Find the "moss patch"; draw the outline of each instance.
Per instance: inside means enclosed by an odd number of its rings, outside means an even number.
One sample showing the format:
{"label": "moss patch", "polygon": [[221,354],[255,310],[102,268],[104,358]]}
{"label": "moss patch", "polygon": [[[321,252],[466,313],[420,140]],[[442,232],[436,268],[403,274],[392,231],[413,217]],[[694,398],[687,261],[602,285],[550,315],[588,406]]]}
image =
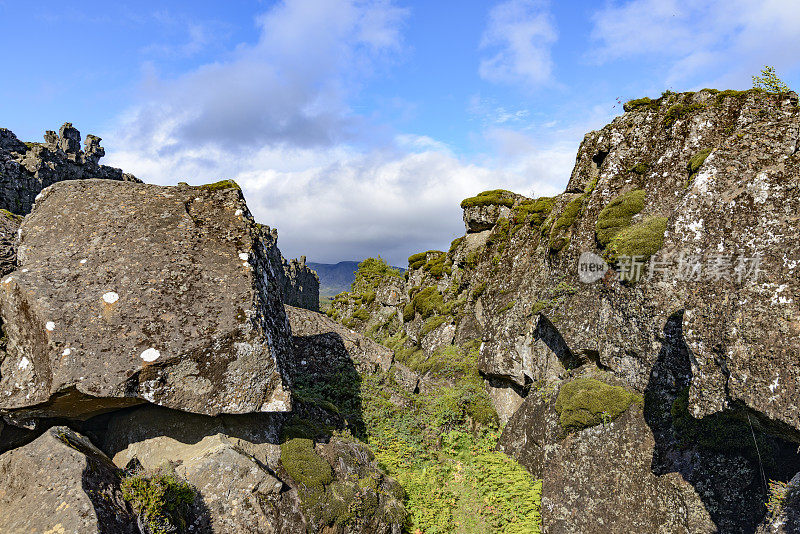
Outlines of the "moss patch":
{"label": "moss patch", "polygon": [[689,173],[689,180],[691,181],[699,171],[700,168],[713,150],[712,148],[704,148],[694,155],[689,161],[687,165],[687,169]]}
{"label": "moss patch", "polygon": [[516,223],[522,223],[527,222],[533,227],[537,227],[541,225],[552,210],[555,202],[555,198],[549,197],[541,197],[537,199],[522,201],[514,207],[512,213]]}
{"label": "moss patch", "polygon": [[509,191],[500,189],[481,192],[477,196],[468,198],[463,200],[460,205],[462,209],[481,206],[496,205],[500,205],[510,207],[514,205],[514,194]]}
{"label": "moss patch", "polygon": [[615,198],[606,206],[600,212],[596,225],[596,234],[598,242],[604,247],[610,242],[612,238],[624,228],[630,226],[632,217],[642,211],[644,207],[645,191],[642,189],[637,189],[621,195]]}
{"label": "moss patch", "polygon": [[562,213],[556,220],[550,231],[550,235],[549,244],[551,252],[558,252],[565,248],[569,242],[566,232],[575,222],[582,212],[587,196],[583,194],[570,201],[565,207]]}
{"label": "moss patch", "polygon": [[623,105],[623,109],[625,112],[638,111],[645,111],[654,110],[658,109],[658,100],[653,100],[648,97],[642,97],[644,98],[634,99],[627,102]]}
{"label": "moss patch", "polygon": [[688,104],[679,103],[672,106],[667,110],[663,124],[665,128],[669,128],[674,125],[674,123],[694,112],[707,107],[703,104],[696,103]]}
{"label": "moss patch", "polygon": [[423,325],[421,332],[421,336],[425,336],[446,322],[449,318],[442,316],[434,316],[427,319]]}
{"label": "moss patch", "polygon": [[280,461],[284,468],[292,479],[298,484],[312,490],[323,490],[325,485],[330,484],[333,480],[333,472],[329,463],[315,451],[313,440],[304,438],[293,438],[280,445],[281,451]]}
{"label": "moss patch", "polygon": [[651,216],[643,221],[623,229],[614,236],[609,243],[607,249],[611,257],[626,256],[632,257],[636,256],[643,260],[647,260],[663,246],[665,232],[667,225],[667,217]]}
{"label": "moss patch", "polygon": [[209,191],[216,191],[226,189],[234,189],[241,190],[240,186],[236,182],[232,180],[222,180],[214,183],[197,186],[198,188]]}
{"label": "moss patch", "polygon": [[559,416],[559,423],[565,430],[575,431],[612,421],[628,409],[638,396],[619,386],[613,386],[592,378],[578,378],[563,385],[560,390],[556,399],[555,408]]}

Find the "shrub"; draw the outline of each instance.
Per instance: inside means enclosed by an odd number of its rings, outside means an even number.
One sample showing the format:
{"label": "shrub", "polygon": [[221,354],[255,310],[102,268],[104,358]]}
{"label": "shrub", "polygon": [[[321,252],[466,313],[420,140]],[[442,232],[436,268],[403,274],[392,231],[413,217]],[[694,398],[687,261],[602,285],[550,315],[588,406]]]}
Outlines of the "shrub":
{"label": "shrub", "polygon": [[597,240],[604,248],[618,232],[624,228],[630,226],[632,217],[640,212],[644,207],[645,191],[642,189],[637,189],[618,196],[602,209],[598,217],[596,225],[596,232]]}
{"label": "shrub", "polygon": [[776,74],[774,67],[770,66],[765,66],[761,72],[761,76],[752,76],[753,87],[757,89],[761,89],[769,92],[780,93],[788,92],[790,89]]}
{"label": "shrub", "polygon": [[646,261],[662,247],[667,224],[667,217],[651,216],[643,221],[623,229],[612,238],[607,249],[612,258],[620,256],[637,256]]}
{"label": "shrub", "polygon": [[124,476],[121,481],[121,487],[123,498],[144,521],[152,534],[166,534],[178,531],[185,531],[190,506],[194,501],[196,494],[195,489],[187,482],[179,478],[172,469],[166,467],[153,472],[139,471]]}
{"label": "shrub", "polygon": [[493,190],[481,192],[477,196],[468,198],[463,200],[460,205],[462,209],[479,206],[496,205],[501,205],[509,207],[513,206],[514,202],[514,194],[509,191],[501,189]]}
{"label": "shrub", "polygon": [[619,386],[613,386],[592,378],[577,378],[562,386],[556,399],[555,408],[559,416],[559,422],[562,428],[569,431],[579,430],[600,424],[604,424],[615,419],[628,409],[633,402],[638,399],[636,395]]}

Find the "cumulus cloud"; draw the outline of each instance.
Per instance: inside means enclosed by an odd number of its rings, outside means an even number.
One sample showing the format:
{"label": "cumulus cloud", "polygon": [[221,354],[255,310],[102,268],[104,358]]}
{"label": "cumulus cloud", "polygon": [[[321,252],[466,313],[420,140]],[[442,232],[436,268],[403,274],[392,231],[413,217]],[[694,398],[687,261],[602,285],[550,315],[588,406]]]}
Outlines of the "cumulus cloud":
{"label": "cumulus cloud", "polygon": [[480,76],[488,81],[506,83],[521,83],[531,85],[539,85],[552,79],[553,63],[550,50],[557,37],[554,21],[549,11],[549,2],[542,0],[508,0],[493,7],[489,13],[489,21],[481,42],[481,47],[490,55],[481,61],[479,69]]}
{"label": "cumulus cloud", "polygon": [[800,34],[796,31],[800,23],[800,11],[795,0],[768,0],[757,2],[746,0],[695,0],[687,2],[672,0],[633,0],[625,2],[612,2],[593,16],[594,27],[591,36],[595,44],[590,56],[599,63],[620,59],[647,57],[666,61],[665,79],[669,83],[698,79],[702,82],[749,83],[750,77],[766,64],[789,68],[797,65],[795,50],[800,46]]}
{"label": "cumulus cloud", "polygon": [[[312,261],[333,262],[378,254],[401,266],[411,252],[447,246],[450,240],[464,232],[459,200],[486,189],[506,188],[533,195],[556,194],[566,182],[580,137],[569,133],[569,143],[554,142],[558,135],[543,141],[499,127],[487,131],[485,141],[495,154],[464,159],[439,140],[423,135],[385,133],[390,130],[369,123],[348,109],[348,100],[359,84],[402,46],[401,31],[405,13],[384,0],[297,0],[280,4],[257,20],[262,32],[256,45],[241,45],[227,60],[205,65],[175,79],[163,79],[153,70],[146,72],[144,98],[121,117],[115,130],[103,136],[109,141],[108,162],[153,183],[174,184],[182,180],[196,185],[230,177],[239,183],[257,220],[279,229],[279,246],[288,258],[306,254]],[[341,134],[359,124],[363,138]],[[501,110],[498,126],[512,122],[508,111]]]}

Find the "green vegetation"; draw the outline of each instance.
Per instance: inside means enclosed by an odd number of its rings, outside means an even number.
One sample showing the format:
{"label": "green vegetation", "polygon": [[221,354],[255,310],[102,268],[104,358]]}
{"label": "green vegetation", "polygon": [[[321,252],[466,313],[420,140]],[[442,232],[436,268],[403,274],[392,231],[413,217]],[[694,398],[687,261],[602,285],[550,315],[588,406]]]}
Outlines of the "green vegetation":
{"label": "green vegetation", "polygon": [[789,87],[777,76],[775,69],[771,66],[765,66],[761,72],[761,76],[752,76],[753,88],[764,90],[768,92],[779,93],[784,93],[790,91]]}
{"label": "green vegetation", "polygon": [[772,518],[776,518],[780,516],[783,510],[784,503],[786,499],[789,487],[786,482],[771,480],[769,482],[769,488],[768,501],[765,503],[770,517]]}
{"label": "green vegetation", "polygon": [[618,196],[602,209],[598,217],[596,225],[596,231],[597,241],[604,247],[623,229],[631,225],[632,217],[642,211],[644,207],[645,191],[642,189],[636,189]]}
{"label": "green vegetation", "polygon": [[510,207],[514,205],[514,194],[508,190],[498,189],[481,192],[477,196],[468,198],[463,200],[460,205],[462,209],[479,206],[496,205],[500,205]]}
{"label": "green vegetation", "polygon": [[413,254],[408,258],[409,270],[414,270],[419,268],[423,266],[426,262],[428,252],[422,252]]}
{"label": "green vegetation", "polygon": [[668,109],[663,122],[664,128],[671,128],[675,123],[691,113],[705,108],[705,104],[695,103],[687,104],[681,103],[673,105]]}
{"label": "green vegetation", "polygon": [[234,189],[241,190],[240,186],[236,182],[232,180],[226,179],[214,183],[197,186],[198,188],[209,191],[216,191],[226,189]]}
{"label": "green vegetation", "polygon": [[693,156],[689,161],[687,165],[687,169],[689,173],[689,181],[691,182],[708,156],[710,155],[713,150],[712,148],[704,148]]}
{"label": "green vegetation", "polygon": [[444,316],[434,316],[427,319],[424,323],[421,330],[420,335],[424,337],[444,323],[448,321],[448,318]]}
{"label": "green vegetation", "polygon": [[562,386],[556,399],[555,407],[558,414],[561,427],[568,431],[575,431],[601,424],[606,424],[618,417],[629,408],[631,404],[640,398],[636,395],[619,386],[613,386],[592,378],[577,378]]}
{"label": "green vegetation", "polygon": [[296,483],[307,491],[323,491],[325,486],[333,481],[333,472],[331,466],[314,450],[314,444],[311,439],[293,438],[281,444],[281,463],[289,475]]}
{"label": "green vegetation", "polygon": [[667,225],[667,217],[651,216],[641,222],[623,229],[616,234],[608,244],[607,251],[612,258],[621,256],[636,257],[646,261],[662,247]]}
{"label": "green vegetation", "polygon": [[587,196],[586,194],[582,194],[570,201],[566,206],[561,214],[556,220],[550,231],[550,235],[549,244],[551,252],[558,252],[564,249],[569,243],[569,238],[565,235],[567,230],[573,225],[582,212]]}
{"label": "green vegetation", "polygon": [[528,223],[533,227],[537,227],[541,225],[552,210],[555,203],[555,198],[551,197],[541,197],[537,199],[522,201],[513,208],[512,213],[516,224]]}
{"label": "green vegetation", "polygon": [[623,105],[623,110],[627,112],[634,111],[642,111],[657,110],[659,105],[659,100],[653,100],[648,97],[642,97],[644,98],[634,99],[627,102]]}
{"label": "green vegetation", "polygon": [[351,291],[356,292],[361,286],[368,286],[373,292],[383,282],[385,277],[389,277],[403,279],[403,272],[390,266],[379,256],[376,258],[368,258],[359,263],[355,275],[355,279],[351,286]]}
{"label": "green vegetation", "polygon": [[430,273],[434,278],[439,279],[445,274],[450,275],[452,272],[452,262],[449,261],[447,254],[441,251],[432,251],[437,254],[423,265],[423,271]]}
{"label": "green vegetation", "polygon": [[647,162],[640,162],[630,168],[628,172],[634,173],[639,175],[643,175],[649,170],[650,166]]}
{"label": "green vegetation", "polygon": [[367,441],[383,468],[404,487],[407,496],[405,505],[410,514],[403,532],[434,534],[477,532],[540,533],[539,505],[541,494],[541,481],[534,480],[526,470],[496,449],[500,433],[497,420],[477,371],[477,348],[464,349],[451,345],[437,352],[431,359],[419,362],[415,369],[451,379],[417,394],[408,393],[383,375],[365,375],[362,390]]}
{"label": "green vegetation", "polygon": [[452,256],[456,250],[461,244],[465,239],[465,237],[463,236],[453,240],[451,243],[448,254],[450,256]]}
{"label": "green vegetation", "polygon": [[[416,292],[409,303],[406,307],[418,313],[425,319],[437,314],[440,315],[446,315],[450,312],[444,302],[443,297],[435,287],[425,287]],[[404,310],[404,320],[406,316],[406,310]]]}
{"label": "green vegetation", "polygon": [[144,521],[151,534],[166,534],[174,532],[185,532],[187,527],[187,519],[190,505],[194,502],[196,491],[188,482],[179,478],[170,467],[165,467],[153,472],[140,471],[128,474],[123,477],[120,484],[123,498]]}
{"label": "green vegetation", "polygon": [[22,217],[24,216],[15,214],[5,209],[0,209],[0,215],[1,215],[6,218],[14,220],[20,220],[24,218]]}
{"label": "green vegetation", "polygon": [[477,300],[484,292],[487,286],[487,282],[482,282],[482,283],[475,287],[471,293],[471,297],[473,301]]}
{"label": "green vegetation", "polygon": [[370,316],[369,315],[368,311],[364,308],[357,308],[353,313],[351,318],[356,319],[364,322],[368,321]]}

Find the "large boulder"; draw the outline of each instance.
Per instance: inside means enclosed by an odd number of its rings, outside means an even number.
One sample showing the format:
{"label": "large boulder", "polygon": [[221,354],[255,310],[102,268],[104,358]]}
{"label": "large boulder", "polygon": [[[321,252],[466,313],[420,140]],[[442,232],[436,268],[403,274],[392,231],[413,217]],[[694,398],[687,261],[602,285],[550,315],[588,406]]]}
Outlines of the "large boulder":
{"label": "large boulder", "polygon": [[291,397],[279,371],[291,348],[290,329],[259,233],[237,186],[231,182],[195,187],[167,187],[103,180],[62,181],[43,191],[34,209],[20,228],[17,271],[1,280],[0,307],[7,346],[0,368],[0,409],[16,420],[46,417],[86,418],[97,413],[145,401],[185,411],[206,414],[289,411]]}
{"label": "large boulder", "polygon": [[123,498],[119,486],[119,471],[110,460],[85,437],[65,427],[52,427],[29,445],[0,454],[0,533],[34,533],[139,534],[136,518]]}

